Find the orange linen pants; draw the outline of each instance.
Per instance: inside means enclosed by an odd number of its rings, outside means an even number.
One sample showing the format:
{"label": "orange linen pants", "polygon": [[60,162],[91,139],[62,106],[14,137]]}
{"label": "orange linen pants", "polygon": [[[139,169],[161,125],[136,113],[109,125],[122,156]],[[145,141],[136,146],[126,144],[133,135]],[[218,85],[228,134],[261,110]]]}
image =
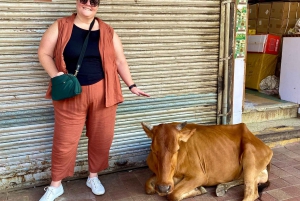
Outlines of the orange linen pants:
{"label": "orange linen pants", "polygon": [[113,140],[117,106],[105,107],[105,96],[104,79],[92,85],[86,86],[82,86],[82,93],[74,97],[67,99],[53,102],[55,117],[54,135],[53,139],[52,156],[52,167],[51,171],[52,175],[52,181],[58,181],[69,176],[73,176],[78,144],[83,130],[84,124],[86,124],[86,135],[88,138],[88,158],[89,172],[96,173],[107,168],[108,164],[109,151]]}

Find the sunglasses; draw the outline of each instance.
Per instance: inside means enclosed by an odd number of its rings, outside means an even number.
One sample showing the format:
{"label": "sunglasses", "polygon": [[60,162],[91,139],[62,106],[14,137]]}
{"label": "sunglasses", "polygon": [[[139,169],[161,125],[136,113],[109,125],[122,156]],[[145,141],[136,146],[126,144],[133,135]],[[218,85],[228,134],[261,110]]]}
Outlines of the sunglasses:
{"label": "sunglasses", "polygon": [[[89,0],[90,1],[90,5],[93,7],[99,6],[100,4],[100,0]],[[80,3],[83,4],[87,4],[88,0],[84,0],[80,0]]]}

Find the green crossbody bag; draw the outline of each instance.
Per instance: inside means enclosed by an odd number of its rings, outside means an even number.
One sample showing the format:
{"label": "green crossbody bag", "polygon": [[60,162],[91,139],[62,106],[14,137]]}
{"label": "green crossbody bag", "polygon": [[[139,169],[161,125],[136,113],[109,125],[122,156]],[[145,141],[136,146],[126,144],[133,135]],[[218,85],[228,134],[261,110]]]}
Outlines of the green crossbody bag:
{"label": "green crossbody bag", "polygon": [[51,78],[52,86],[51,95],[53,100],[57,101],[73,97],[80,94],[82,91],[81,86],[76,76],[77,76],[78,73],[81,66],[82,62],[87,46],[90,33],[95,21],[95,17],[94,19],[91,23],[89,29],[89,31],[85,39],[77,64],[77,67],[74,75],[72,74],[65,74],[61,75]]}

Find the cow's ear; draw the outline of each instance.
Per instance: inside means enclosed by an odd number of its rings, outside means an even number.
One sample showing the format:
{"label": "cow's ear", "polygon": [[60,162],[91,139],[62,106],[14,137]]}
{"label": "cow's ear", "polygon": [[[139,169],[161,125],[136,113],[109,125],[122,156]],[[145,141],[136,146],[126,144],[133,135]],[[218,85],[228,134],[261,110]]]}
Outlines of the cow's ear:
{"label": "cow's ear", "polygon": [[179,139],[180,141],[187,142],[190,137],[195,133],[196,129],[191,130],[187,129],[185,129],[181,131]]}
{"label": "cow's ear", "polygon": [[153,127],[151,124],[144,122],[141,123],[141,124],[148,137],[152,139],[153,135],[152,131]]}
{"label": "cow's ear", "polygon": [[187,122],[183,122],[183,123],[178,124],[176,127],[177,130],[180,131],[187,125]]}

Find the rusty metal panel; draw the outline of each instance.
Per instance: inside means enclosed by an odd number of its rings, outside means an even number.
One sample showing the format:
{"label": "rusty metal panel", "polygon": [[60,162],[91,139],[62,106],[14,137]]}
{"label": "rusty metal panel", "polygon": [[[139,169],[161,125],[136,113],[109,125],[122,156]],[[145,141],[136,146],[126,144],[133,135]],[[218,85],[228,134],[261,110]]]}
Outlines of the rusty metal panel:
{"label": "rusty metal panel", "polygon": [[[205,124],[216,124],[217,108],[217,82],[219,57],[220,0],[187,0],[183,1],[175,0],[101,0],[98,16],[115,28],[123,43],[124,49],[134,81],[143,90],[150,94],[151,98],[136,97],[129,92],[127,87],[122,81],[122,86],[125,102],[118,106],[114,141],[110,153],[109,167],[104,173],[144,166],[150,142],[142,130],[140,122],[145,121],[153,124],[176,121],[186,121]],[[43,99],[48,85],[49,77],[38,62],[37,51],[40,39],[45,30],[58,18],[72,14],[76,9],[74,0],[45,2],[34,2],[30,0],[22,0],[12,1],[0,0],[0,130],[0,191],[12,188],[20,188],[44,184],[50,182],[51,153],[54,118],[51,101]],[[87,175],[87,141],[84,128],[78,148],[74,178],[82,177]]]}

